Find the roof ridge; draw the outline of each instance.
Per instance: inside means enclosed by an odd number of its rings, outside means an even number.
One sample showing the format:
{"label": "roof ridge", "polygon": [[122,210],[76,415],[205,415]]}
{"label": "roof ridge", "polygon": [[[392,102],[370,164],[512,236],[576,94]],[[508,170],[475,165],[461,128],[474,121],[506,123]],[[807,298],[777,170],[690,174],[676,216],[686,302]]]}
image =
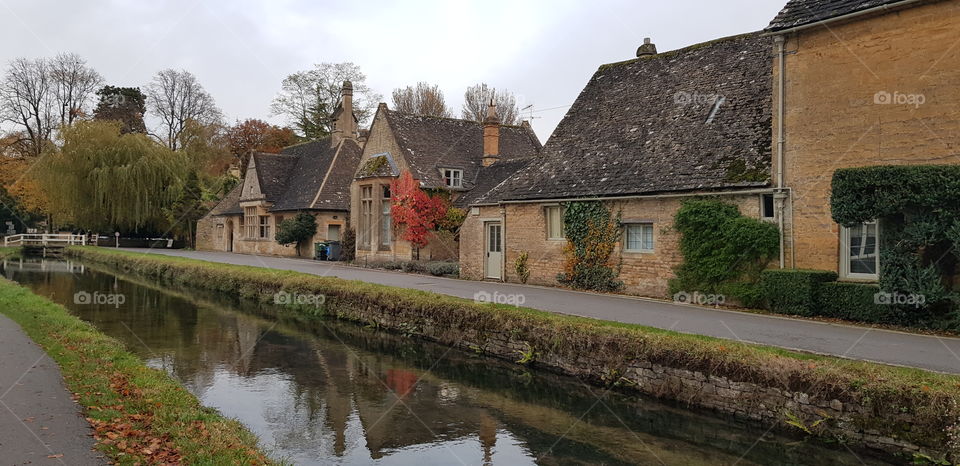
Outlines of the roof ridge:
{"label": "roof ridge", "polygon": [[672,57],[683,53],[718,44],[745,38],[762,35],[763,30],[760,30],[723,37],[693,44],[681,48],[646,56],[615,62],[600,65],[597,71],[602,71],[613,67],[635,63],[640,61],[653,60]]}
{"label": "roof ridge", "polygon": [[285,146],[280,149],[282,151],[287,149],[301,146],[314,143],[322,142],[331,138],[331,136],[327,136],[320,139],[312,139]]}
{"label": "roof ridge", "polygon": [[[462,118],[444,117],[431,115],[423,115],[398,111],[397,110],[385,109],[389,112],[404,117],[423,118],[444,121],[461,122],[483,126],[484,122]],[[498,125],[502,128],[524,129],[522,124],[502,124]]]}

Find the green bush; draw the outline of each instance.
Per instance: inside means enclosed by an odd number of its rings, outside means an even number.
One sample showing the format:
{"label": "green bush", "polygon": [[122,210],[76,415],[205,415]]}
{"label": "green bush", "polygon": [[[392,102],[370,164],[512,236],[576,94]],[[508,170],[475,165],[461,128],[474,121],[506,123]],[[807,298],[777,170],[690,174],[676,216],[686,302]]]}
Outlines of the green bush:
{"label": "green bush", "polygon": [[683,202],[674,219],[674,226],[680,234],[680,250],[684,260],[675,270],[676,278],[669,282],[671,295],[681,291],[692,292],[729,294],[745,305],[755,305],[762,295],[756,285],[762,272],[779,251],[779,233],[775,225],[741,215],[736,205],[715,199],[691,199]]}
{"label": "green bush", "polygon": [[619,291],[624,287],[623,282],[617,279],[620,273],[620,266],[612,258],[617,243],[621,238],[620,215],[614,217],[602,202],[572,202],[566,204],[563,216],[564,234],[568,242],[564,250],[565,259],[564,271],[556,276],[559,282],[577,289],[606,292]]}
{"label": "green bush", "polygon": [[459,265],[454,262],[433,262],[427,264],[426,269],[428,273],[434,276],[459,276]]}
{"label": "green bush", "polygon": [[407,261],[402,263],[401,270],[406,273],[427,273],[427,268],[425,264],[421,262],[415,261]]}
{"label": "green bush", "polygon": [[876,304],[876,296],[880,291],[879,285],[871,284],[844,282],[821,283],[817,297],[817,315],[828,317],[861,322],[895,324],[901,321],[898,309],[894,306]]}
{"label": "green bush", "polygon": [[761,299],[766,308],[777,313],[806,316],[811,316],[819,314],[819,306],[817,302],[817,294],[821,285],[826,282],[836,281],[838,277],[836,273],[828,271],[787,269],[778,269],[762,271],[759,287],[762,298]]}

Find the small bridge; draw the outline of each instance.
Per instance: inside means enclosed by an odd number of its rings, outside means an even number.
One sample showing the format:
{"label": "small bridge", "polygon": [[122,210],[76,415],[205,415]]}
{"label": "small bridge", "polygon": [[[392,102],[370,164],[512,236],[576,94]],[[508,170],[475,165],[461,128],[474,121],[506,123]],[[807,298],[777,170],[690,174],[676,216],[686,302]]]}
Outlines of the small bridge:
{"label": "small bridge", "polygon": [[68,246],[77,245],[96,244],[96,238],[92,236],[68,234],[20,234],[5,237],[3,243],[4,247],[22,247],[25,255],[30,256],[39,256],[43,257],[52,256],[62,256],[64,249]]}

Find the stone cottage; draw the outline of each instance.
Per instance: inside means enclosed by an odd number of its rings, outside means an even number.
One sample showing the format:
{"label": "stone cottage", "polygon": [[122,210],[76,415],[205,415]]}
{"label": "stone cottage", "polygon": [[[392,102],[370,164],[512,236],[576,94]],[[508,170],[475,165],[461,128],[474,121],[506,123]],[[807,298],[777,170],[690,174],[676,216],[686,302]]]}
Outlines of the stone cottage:
{"label": "stone cottage", "polygon": [[461,233],[460,269],[463,278],[519,281],[514,265],[519,254],[528,253],[529,283],[552,285],[563,270],[565,239],[562,217],[565,203],[581,200],[601,200],[614,212],[622,212],[623,233],[614,254],[623,259],[621,277],[628,293],[657,296],[667,294],[667,282],[682,259],[677,248],[678,235],[670,226],[682,200],[697,195],[715,195],[738,205],[744,215],[775,221],[771,180],[771,38],[753,32],[660,54],[649,40],[638,49],[636,58],[599,67],[535,160],[490,191],[473,200]]}
{"label": "stone cottage", "polygon": [[398,238],[392,221],[390,184],[404,171],[409,171],[423,189],[449,192],[453,207],[463,207],[524,166],[541,150],[541,144],[528,123],[517,126],[499,124],[492,107],[485,122],[407,114],[391,110],[382,102],[375,115],[351,187],[351,218],[355,219],[357,238],[357,261],[430,260],[458,259],[458,242],[450,235],[435,235],[427,247],[417,250],[408,242]]}
{"label": "stone cottage", "polygon": [[[352,110],[352,84],[344,82],[341,101],[333,115],[335,123],[332,135],[323,139],[285,148],[278,154],[257,153],[252,155],[245,175],[240,184],[204,217],[198,222],[197,249],[255,254],[287,256],[312,256],[314,243],[327,240],[340,240],[350,224],[350,185],[362,152],[357,120]],[[302,211],[315,215],[318,228],[313,238],[298,245],[280,245],[274,239],[278,226],[286,218],[290,218]]]}
{"label": "stone cottage", "polygon": [[832,175],[839,168],[885,165],[960,164],[960,1],[840,0],[791,0],[766,29],[773,41],[775,177],[783,212],[783,267],[836,271],[845,280],[877,281],[880,264],[881,231],[875,221],[850,228],[841,227],[832,220],[830,202]]}

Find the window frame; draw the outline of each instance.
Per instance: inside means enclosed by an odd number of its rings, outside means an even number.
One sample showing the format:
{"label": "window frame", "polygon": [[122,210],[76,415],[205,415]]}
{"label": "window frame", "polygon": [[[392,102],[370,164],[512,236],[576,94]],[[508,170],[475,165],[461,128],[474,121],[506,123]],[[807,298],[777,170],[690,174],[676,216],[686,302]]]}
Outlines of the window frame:
{"label": "window frame", "polygon": [[[759,195],[760,209],[760,216],[761,220],[768,221],[776,221],[777,219],[776,199],[773,193]],[[769,216],[766,215],[766,207],[767,199],[769,199],[771,204],[771,215]]]}
{"label": "window frame", "polygon": [[[656,252],[656,240],[655,223],[639,221],[640,222],[631,222],[623,225],[623,251],[627,253],[652,254]],[[640,239],[641,247],[638,249],[630,248],[630,228],[640,228]],[[651,248],[643,248],[643,229],[649,226]]]}
{"label": "window frame", "polygon": [[[556,204],[558,205],[548,205],[544,206],[545,236],[547,241],[566,241],[565,226],[563,220],[565,209],[563,205]],[[553,236],[552,217],[551,212],[557,211],[557,213],[559,224],[559,236]]]}
{"label": "window frame", "polygon": [[256,206],[249,206],[244,208],[243,220],[244,230],[243,234],[245,239],[256,239],[258,223],[258,214]]}
{"label": "window frame", "polygon": [[360,186],[360,205],[359,232],[360,240],[358,243],[361,248],[368,249],[372,246],[372,218],[373,196],[373,184]]}
{"label": "window frame", "polygon": [[443,173],[444,182],[446,187],[451,188],[458,189],[463,188],[463,170],[461,169],[447,168],[442,169]]}
{"label": "window frame", "polygon": [[876,273],[872,274],[859,273],[851,271],[851,262],[854,257],[851,254],[851,228],[841,225],[840,228],[840,278],[847,280],[872,281],[878,281],[880,272],[881,234],[880,222],[875,221],[869,221],[860,225],[875,225],[876,235],[874,256],[874,260]]}
{"label": "window frame", "polygon": [[270,239],[271,223],[270,225],[271,215],[260,215],[258,219],[259,220],[257,225],[258,229],[259,239]]}
{"label": "window frame", "polygon": [[389,185],[385,185],[382,190],[382,194],[380,214],[380,246],[391,246],[393,238],[392,211],[392,197],[389,189]]}

